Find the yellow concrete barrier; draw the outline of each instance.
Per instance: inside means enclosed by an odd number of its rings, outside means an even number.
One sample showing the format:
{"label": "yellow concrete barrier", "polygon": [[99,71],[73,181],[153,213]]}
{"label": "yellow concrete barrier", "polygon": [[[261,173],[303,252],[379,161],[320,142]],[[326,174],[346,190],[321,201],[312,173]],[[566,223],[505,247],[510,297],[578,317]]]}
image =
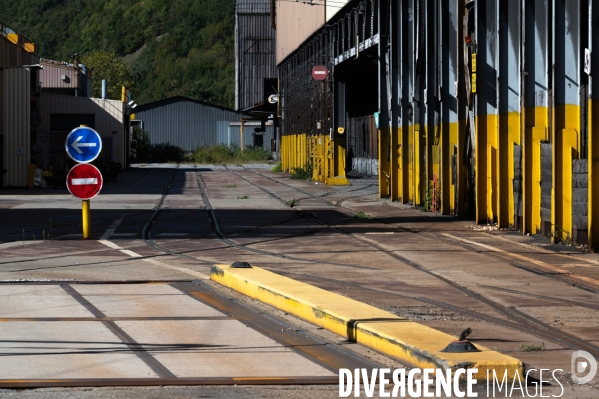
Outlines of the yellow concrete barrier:
{"label": "yellow concrete barrier", "polygon": [[211,270],[211,279],[222,285],[331,331],[341,336],[373,349],[381,353],[420,368],[439,368],[455,370],[459,368],[478,368],[476,378],[480,381],[486,381],[488,369],[492,378],[494,370],[501,379],[507,370],[508,379],[512,379],[517,372],[521,377],[524,372],[524,365],[520,360],[477,345],[481,352],[457,353],[448,353],[440,351],[457,338],[431,328],[346,297],[279,275],[258,267],[246,268],[232,268],[228,265],[214,265]]}

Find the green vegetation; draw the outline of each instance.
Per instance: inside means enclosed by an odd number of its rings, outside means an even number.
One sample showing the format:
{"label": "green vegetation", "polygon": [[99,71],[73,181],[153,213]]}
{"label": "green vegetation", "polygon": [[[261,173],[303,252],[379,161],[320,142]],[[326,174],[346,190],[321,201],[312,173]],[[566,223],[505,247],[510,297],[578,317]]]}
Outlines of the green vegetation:
{"label": "green vegetation", "polygon": [[249,199],[249,196],[247,195],[243,195],[245,196],[237,196],[237,199]]}
{"label": "green vegetation", "polygon": [[[73,53],[79,53],[85,64],[99,50],[106,54],[114,54],[128,65],[132,82],[129,88],[134,95],[134,100],[140,104],[180,95],[228,107],[233,107],[234,95],[234,18],[235,0],[71,0],[67,1],[51,0],[30,0],[26,1],[0,0],[1,21],[14,30],[38,45],[40,57],[71,62]],[[95,86],[101,78],[99,69],[93,70]],[[120,83],[109,80],[109,90]]]}
{"label": "green vegetation", "polygon": [[428,212],[432,211],[433,207],[433,201],[435,201],[437,211],[440,207],[440,197],[439,193],[438,188],[433,197],[433,185],[432,181],[429,181],[429,185],[427,191],[422,199],[422,203],[419,209],[423,212]]}
{"label": "green vegetation", "polygon": [[544,351],[547,350],[543,341],[542,345],[522,345],[520,346],[520,350],[524,352]]}
{"label": "green vegetation", "polygon": [[290,176],[291,179],[307,180],[311,180],[312,178],[313,172],[313,168],[311,164],[309,164],[305,167],[301,168],[296,168],[292,169]]}
{"label": "green vegetation", "polygon": [[286,205],[292,208],[295,207],[297,201],[295,198],[291,200],[285,202]]}
{"label": "green vegetation", "polygon": [[107,53],[103,51],[97,50],[84,56],[81,62],[93,71],[93,78],[92,82],[93,88],[93,97],[100,98],[102,93],[101,83],[102,79],[106,79],[108,83],[107,98],[117,100],[121,100],[122,91],[121,87],[134,88],[133,79],[127,65],[115,53]]}
{"label": "green vegetation", "polygon": [[358,211],[360,212],[356,213],[354,217],[357,218],[370,219],[371,217],[371,216],[362,211]]}
{"label": "green vegetation", "polygon": [[259,161],[264,162],[272,158],[271,152],[261,147],[256,147],[248,146],[243,152],[238,146],[233,146],[229,147],[225,144],[221,144],[210,147],[200,147],[193,151],[192,157],[195,162],[201,164],[235,164]]}
{"label": "green vegetation", "polygon": [[282,172],[282,163],[280,162],[271,169],[271,172],[275,173],[280,172]]}
{"label": "green vegetation", "polygon": [[236,188],[236,185],[232,184],[231,185],[227,185],[226,188]]}
{"label": "green vegetation", "polygon": [[183,149],[177,146],[167,143],[155,144],[151,144],[148,133],[138,127],[133,127],[133,141],[132,146],[136,149],[137,155],[134,162],[137,163],[175,163],[179,164],[185,160],[185,153]]}

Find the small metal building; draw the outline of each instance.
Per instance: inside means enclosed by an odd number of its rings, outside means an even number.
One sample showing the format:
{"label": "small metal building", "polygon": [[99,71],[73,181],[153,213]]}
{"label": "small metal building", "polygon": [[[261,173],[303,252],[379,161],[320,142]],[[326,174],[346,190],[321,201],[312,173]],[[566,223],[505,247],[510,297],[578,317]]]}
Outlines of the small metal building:
{"label": "small metal building", "polygon": [[219,126],[222,130],[224,125],[228,130],[229,122],[239,122],[242,116],[233,110],[180,96],[137,106],[133,111],[132,126],[138,125],[144,130],[148,132],[151,144],[169,143],[180,147],[188,152],[202,146],[211,146],[219,143],[218,136]]}

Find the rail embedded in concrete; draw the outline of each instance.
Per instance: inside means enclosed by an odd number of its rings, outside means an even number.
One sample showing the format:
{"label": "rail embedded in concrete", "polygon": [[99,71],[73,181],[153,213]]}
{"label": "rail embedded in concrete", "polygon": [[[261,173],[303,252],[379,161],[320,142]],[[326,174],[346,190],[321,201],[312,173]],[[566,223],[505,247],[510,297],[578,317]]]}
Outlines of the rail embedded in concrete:
{"label": "rail embedded in concrete", "polygon": [[324,328],[350,340],[368,347],[388,356],[421,368],[441,368],[455,370],[459,368],[478,368],[475,378],[480,381],[487,380],[487,370],[493,376],[493,370],[500,375],[514,376],[517,371],[521,376],[524,371],[524,365],[520,360],[476,344],[480,352],[458,353],[441,352],[450,343],[455,340],[453,336],[346,297],[279,275],[258,267],[246,268],[232,268],[228,265],[214,265],[211,270],[211,279],[227,287]]}

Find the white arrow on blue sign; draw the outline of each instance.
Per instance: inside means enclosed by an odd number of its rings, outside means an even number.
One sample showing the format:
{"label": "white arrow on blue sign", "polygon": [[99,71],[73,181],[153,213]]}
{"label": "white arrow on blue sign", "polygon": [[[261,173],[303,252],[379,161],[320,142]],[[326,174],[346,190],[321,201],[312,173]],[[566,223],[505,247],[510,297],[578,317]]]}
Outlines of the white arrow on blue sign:
{"label": "white arrow on blue sign", "polygon": [[79,127],[72,130],[67,136],[65,145],[66,151],[70,158],[79,163],[89,163],[96,159],[99,155],[102,149],[102,143],[100,135],[93,129],[88,127]]}

